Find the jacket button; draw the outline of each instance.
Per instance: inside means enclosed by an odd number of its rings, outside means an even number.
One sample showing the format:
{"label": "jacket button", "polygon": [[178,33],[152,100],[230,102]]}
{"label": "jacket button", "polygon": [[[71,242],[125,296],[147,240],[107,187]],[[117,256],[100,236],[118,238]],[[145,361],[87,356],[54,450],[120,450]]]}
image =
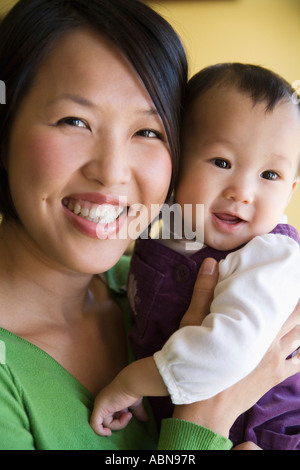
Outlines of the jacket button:
{"label": "jacket button", "polygon": [[189,267],[184,264],[180,264],[176,266],[174,270],[174,276],[176,281],[181,283],[185,282],[189,279],[190,275],[190,271]]}

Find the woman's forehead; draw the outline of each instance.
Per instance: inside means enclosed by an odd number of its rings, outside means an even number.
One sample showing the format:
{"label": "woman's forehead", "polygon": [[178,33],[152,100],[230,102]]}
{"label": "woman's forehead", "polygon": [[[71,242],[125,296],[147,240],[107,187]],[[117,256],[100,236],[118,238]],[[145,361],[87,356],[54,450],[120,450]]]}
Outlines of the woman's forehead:
{"label": "woman's forehead", "polygon": [[44,60],[37,72],[32,89],[41,95],[46,96],[51,103],[61,100],[71,99],[79,104],[89,107],[96,105],[99,97],[103,95],[103,89],[107,94],[107,100],[117,96],[131,98],[136,105],[139,100],[144,110],[146,102],[148,108],[155,110],[150,97],[139,76],[124,55],[108,39],[89,30],[79,30],[70,33],[59,40]]}

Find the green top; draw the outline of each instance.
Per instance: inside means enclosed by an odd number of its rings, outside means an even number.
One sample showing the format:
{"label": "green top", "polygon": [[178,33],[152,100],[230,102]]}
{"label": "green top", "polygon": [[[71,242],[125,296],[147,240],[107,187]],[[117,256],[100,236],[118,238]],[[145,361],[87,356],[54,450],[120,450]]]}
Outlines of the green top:
{"label": "green top", "polygon": [[[146,423],[140,423],[134,417],[123,431],[113,432],[111,437],[101,437],[95,434],[88,424],[93,404],[94,397],[81,383],[48,354],[33,344],[0,327],[0,450],[136,450],[159,449],[163,450],[230,449],[232,445],[230,441],[204,428],[181,420],[169,419],[164,421],[159,438],[153,418]],[[114,296],[123,309],[128,324],[130,320],[128,312],[125,292],[122,288],[127,275],[128,262],[124,257],[116,267],[108,273],[108,280]]]}

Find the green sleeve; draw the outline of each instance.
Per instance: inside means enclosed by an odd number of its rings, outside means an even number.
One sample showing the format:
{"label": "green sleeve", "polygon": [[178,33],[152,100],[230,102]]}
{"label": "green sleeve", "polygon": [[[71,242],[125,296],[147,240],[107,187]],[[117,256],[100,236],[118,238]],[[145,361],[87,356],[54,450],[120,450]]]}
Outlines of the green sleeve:
{"label": "green sleeve", "polygon": [[22,395],[15,384],[11,376],[9,368],[4,365],[0,365],[0,406],[1,410],[0,427],[0,450],[35,450],[35,447],[28,420],[22,399]]}
{"label": "green sleeve", "polygon": [[162,421],[161,431],[158,446],[158,450],[230,450],[232,447],[232,442],[224,437],[210,430],[203,427],[187,421],[171,418]]}

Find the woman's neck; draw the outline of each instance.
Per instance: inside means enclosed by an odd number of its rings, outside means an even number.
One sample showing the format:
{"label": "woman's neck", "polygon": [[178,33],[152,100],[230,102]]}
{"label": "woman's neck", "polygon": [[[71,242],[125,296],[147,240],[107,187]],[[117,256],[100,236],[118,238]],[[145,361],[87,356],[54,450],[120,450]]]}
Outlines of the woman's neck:
{"label": "woman's neck", "polygon": [[[15,224],[2,225],[0,235],[0,276],[1,280],[0,297],[3,301],[2,305],[9,303],[10,317],[11,322],[14,316],[14,312],[18,312],[18,323],[21,319],[20,312],[26,312],[26,320],[29,321],[29,316],[38,321],[48,321],[56,323],[67,323],[83,313],[85,304],[92,275],[73,272],[59,265],[40,252],[23,229]],[[0,322],[3,315],[8,318],[6,312],[1,309],[0,316]]]}
{"label": "woman's neck", "polygon": [[93,393],[97,393],[102,388],[124,367],[127,361],[126,345],[122,313],[110,296],[107,287],[98,277],[73,272],[57,265],[39,253],[30,240],[25,237],[21,231],[12,231],[3,226],[0,235],[0,326],[10,331],[42,349],[51,356]]}

